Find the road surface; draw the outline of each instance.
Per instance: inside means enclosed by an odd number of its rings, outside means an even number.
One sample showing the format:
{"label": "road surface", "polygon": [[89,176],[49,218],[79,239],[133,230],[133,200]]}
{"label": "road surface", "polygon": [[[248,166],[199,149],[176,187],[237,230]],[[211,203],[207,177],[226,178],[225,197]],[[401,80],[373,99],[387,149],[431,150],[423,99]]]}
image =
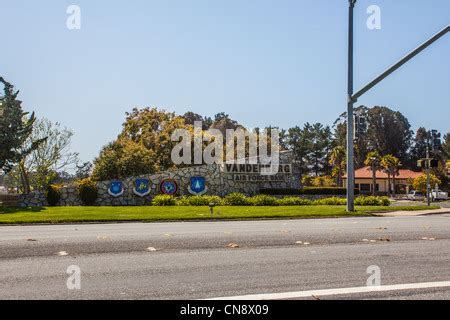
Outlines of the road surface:
{"label": "road surface", "polygon": [[[181,299],[244,298],[300,299],[450,299],[450,215],[391,218],[354,218],[307,220],[217,222],[98,224],[39,226],[0,226],[0,299]],[[361,292],[367,283],[369,266],[379,266],[381,274],[381,287],[397,285],[388,291]],[[69,290],[67,268],[74,265],[81,269],[80,290]]]}

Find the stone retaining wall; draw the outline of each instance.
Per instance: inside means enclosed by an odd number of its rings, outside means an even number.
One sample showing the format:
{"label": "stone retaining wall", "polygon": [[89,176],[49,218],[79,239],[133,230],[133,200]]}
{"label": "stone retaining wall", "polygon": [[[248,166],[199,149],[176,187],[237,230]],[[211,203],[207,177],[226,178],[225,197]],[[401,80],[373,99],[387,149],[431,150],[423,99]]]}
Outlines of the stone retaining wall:
{"label": "stone retaining wall", "polygon": [[[292,152],[285,152],[280,154],[280,164],[288,164],[292,166],[291,174],[281,174],[283,179],[275,181],[262,181],[256,182],[240,181],[236,181],[235,175],[226,171],[224,165],[205,165],[192,167],[188,167],[146,176],[135,177],[119,180],[123,183],[124,194],[116,198],[107,193],[112,181],[103,181],[97,183],[98,193],[98,199],[95,205],[104,206],[141,206],[150,205],[153,197],[161,193],[159,188],[162,181],[170,178],[177,182],[179,191],[176,196],[183,196],[190,195],[188,188],[190,185],[190,178],[196,176],[203,176],[206,180],[207,191],[206,194],[224,196],[233,192],[239,192],[251,196],[259,193],[259,189],[291,189],[300,188],[300,179],[297,166],[293,164]],[[78,206],[82,204],[75,187],[69,186],[61,189],[61,202],[57,205],[66,206]],[[46,206],[47,202],[42,192],[33,192],[29,194],[20,196],[20,206]],[[148,179],[151,184],[150,194],[144,197],[140,197],[134,194],[134,185],[137,178]]]}

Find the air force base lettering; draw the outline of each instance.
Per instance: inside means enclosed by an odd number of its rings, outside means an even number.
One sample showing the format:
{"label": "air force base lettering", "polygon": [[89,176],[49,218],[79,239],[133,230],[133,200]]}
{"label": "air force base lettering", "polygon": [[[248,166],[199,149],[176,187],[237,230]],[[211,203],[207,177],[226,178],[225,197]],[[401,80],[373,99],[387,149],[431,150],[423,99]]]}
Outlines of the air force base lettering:
{"label": "air force base lettering", "polygon": [[292,173],[292,164],[281,164],[276,167],[272,174],[266,174],[274,169],[270,165],[252,164],[225,164],[224,169],[225,172],[232,175],[233,181],[242,182],[264,183],[267,182],[284,182],[288,181]]}

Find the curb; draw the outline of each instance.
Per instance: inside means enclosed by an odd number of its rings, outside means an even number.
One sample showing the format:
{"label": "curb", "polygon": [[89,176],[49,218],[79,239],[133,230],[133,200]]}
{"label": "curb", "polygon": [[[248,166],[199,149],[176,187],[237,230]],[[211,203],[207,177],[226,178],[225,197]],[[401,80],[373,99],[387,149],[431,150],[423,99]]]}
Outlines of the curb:
{"label": "curb", "polygon": [[443,208],[434,210],[414,211],[395,211],[379,213],[373,213],[374,216],[383,217],[401,217],[422,216],[426,216],[437,215],[450,214],[450,208]]}

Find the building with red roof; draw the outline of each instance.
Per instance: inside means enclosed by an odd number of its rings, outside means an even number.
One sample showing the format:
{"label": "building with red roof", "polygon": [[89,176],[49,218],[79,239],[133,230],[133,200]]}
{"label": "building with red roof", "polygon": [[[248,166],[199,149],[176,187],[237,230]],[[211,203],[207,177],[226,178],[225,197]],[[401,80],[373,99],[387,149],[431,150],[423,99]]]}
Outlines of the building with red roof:
{"label": "building with red roof", "polygon": [[[355,187],[360,190],[360,192],[364,194],[368,194],[372,193],[373,187],[373,173],[369,167],[363,167],[355,171]],[[402,192],[406,192],[408,188],[411,189],[411,181],[416,178],[422,175],[422,172],[417,172],[406,169],[400,169],[398,174],[395,178],[395,188],[397,193]],[[375,186],[377,193],[383,194],[387,194],[389,189],[388,174],[381,170],[376,172],[376,186]],[[347,176],[346,175],[343,177],[344,187],[346,184]],[[393,182],[391,176],[391,185]]]}

